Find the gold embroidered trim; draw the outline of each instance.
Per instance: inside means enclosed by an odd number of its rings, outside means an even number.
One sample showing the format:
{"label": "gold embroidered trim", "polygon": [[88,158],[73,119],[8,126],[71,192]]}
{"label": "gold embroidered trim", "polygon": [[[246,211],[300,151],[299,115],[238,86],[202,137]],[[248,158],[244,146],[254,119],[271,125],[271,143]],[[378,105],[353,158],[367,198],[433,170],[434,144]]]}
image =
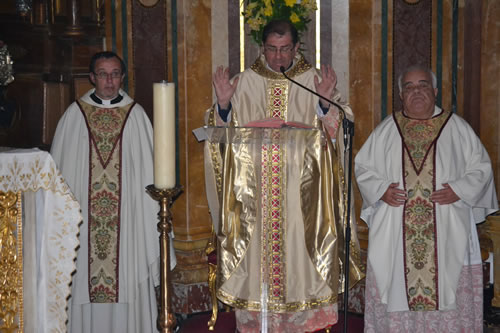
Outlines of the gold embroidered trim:
{"label": "gold embroidered trim", "polygon": [[[438,310],[438,277],[435,218],[434,204],[430,199],[433,187],[434,171],[433,158],[426,158],[422,166],[422,171],[419,175],[411,165],[410,157],[408,151],[404,150],[405,188],[408,193],[408,199],[404,207],[403,241],[405,254],[405,274],[409,311],[433,311]],[[433,156],[436,145],[432,144],[428,155]]]}
{"label": "gold embroidered trim", "polygon": [[111,160],[122,134],[123,128],[129,113],[133,106],[133,103],[122,107],[110,108],[102,108],[91,105],[79,99],[79,105],[82,112],[84,114],[92,144],[89,148],[94,147],[101,164],[105,169]]}
{"label": "gold embroidered trim", "polygon": [[16,191],[20,190],[25,191],[26,189],[35,192],[41,189],[54,192],[64,196],[69,193],[69,188],[67,184],[59,179],[63,178],[61,174],[57,169],[55,162],[51,161],[49,166],[46,165],[47,161],[38,157],[28,166],[24,165],[14,158],[11,164],[5,165],[9,169],[12,176],[4,174],[0,175],[0,188]]}
{"label": "gold embroidered trim", "polygon": [[[330,296],[301,302],[279,303],[275,303],[271,302],[267,303],[267,311],[276,313],[295,312],[316,309],[329,305],[337,303],[337,294],[333,294]],[[256,301],[249,301],[237,298],[219,289],[217,293],[217,298],[227,305],[240,309],[244,309],[252,311],[261,311],[261,303]]]}
{"label": "gold embroidered trim", "polygon": [[[267,297],[273,303],[282,303],[285,296],[285,252],[283,248],[284,244],[285,231],[283,212],[286,211],[283,189],[284,179],[283,147],[276,143],[262,146],[262,170],[265,171],[261,174],[262,190],[262,251],[261,255],[262,271],[262,286],[267,286]],[[276,80],[268,79],[267,91],[268,95],[268,113],[270,117],[274,117],[287,120],[288,82],[285,80]],[[279,142],[280,136],[280,130],[272,132],[272,142]]]}
{"label": "gold embroidered trim", "polygon": [[23,269],[24,265],[23,256],[23,227],[22,214],[19,213],[22,212],[22,192],[18,192],[17,195],[17,232],[17,245],[18,265],[18,269],[19,279],[18,283],[19,287],[18,294],[19,301],[18,299],[19,306],[18,310],[19,312],[18,316],[19,320],[19,332],[24,332],[24,313],[23,292],[24,288],[23,283],[23,275],[24,271]]}
{"label": "gold embroidered trim", "polygon": [[269,182],[268,184],[269,176],[269,159],[270,153],[268,149],[269,145],[262,145],[261,162],[261,215],[262,217],[261,230],[261,287],[260,294],[262,295],[264,291],[263,289],[268,285],[267,279],[268,279],[268,263],[269,253],[267,244],[268,242],[268,229],[269,213],[268,204]]}
{"label": "gold embroidered trim", "polygon": [[422,168],[431,146],[439,134],[442,128],[452,114],[448,111],[443,111],[442,113],[435,117],[423,120],[409,118],[403,115],[403,112],[398,112],[394,113],[394,117],[399,130],[404,142],[404,147],[409,153],[410,160],[413,167],[418,175]]}
{"label": "gold embroidered trim", "polygon": [[119,256],[122,186],[121,188],[122,166],[122,134],[133,104],[114,108],[98,108],[80,100],[80,108],[85,117],[90,137],[89,148],[89,195],[88,204],[89,264],[89,295],[91,303],[117,303],[119,299]]}
{"label": "gold embroidered trim", "polygon": [[287,121],[288,90],[288,80],[268,80],[268,105],[267,109],[268,111],[269,117],[279,118]]}
{"label": "gold embroidered trim", "polygon": [[437,139],[442,129],[451,115],[451,112],[444,111],[437,116],[426,120],[412,119],[404,116],[402,112],[395,113],[394,118],[403,141],[404,146],[403,153],[403,167],[404,187],[408,194],[408,199],[404,206],[403,238],[405,275],[409,311],[434,311],[439,308],[438,291],[438,276],[436,234],[435,205],[429,198],[435,187],[435,173],[434,158]]}
{"label": "gold embroidered trim", "polygon": [[[222,195],[222,164],[220,154],[220,143],[208,143],[209,147],[210,155],[214,172],[217,193],[219,197]],[[215,110],[215,106],[211,108],[207,122],[209,127],[216,127]]]}
{"label": "gold embroidered trim", "polygon": [[[268,238],[264,246],[270,247],[268,253],[269,280],[268,285],[269,289],[268,298],[273,303],[279,303],[283,302],[285,293],[285,265],[284,265],[286,254],[283,248],[284,244],[285,231],[283,212],[286,211],[284,194],[282,190],[284,185],[283,154],[283,147],[277,144],[272,144],[270,148],[270,158],[268,162],[270,168],[270,172],[267,180],[270,185],[267,204],[269,208],[270,215],[266,223],[268,226],[268,233],[264,236]],[[279,130],[275,134],[279,136]]]}
{"label": "gold embroidered trim", "polygon": [[[267,68],[264,56],[262,55],[257,58],[253,65],[250,67],[253,71],[262,76],[268,79],[277,80],[286,80],[283,74],[275,72]],[[313,67],[306,61],[302,55],[298,54],[295,57],[295,63],[292,68],[287,71],[286,75],[294,79],[294,77],[304,73]]]}

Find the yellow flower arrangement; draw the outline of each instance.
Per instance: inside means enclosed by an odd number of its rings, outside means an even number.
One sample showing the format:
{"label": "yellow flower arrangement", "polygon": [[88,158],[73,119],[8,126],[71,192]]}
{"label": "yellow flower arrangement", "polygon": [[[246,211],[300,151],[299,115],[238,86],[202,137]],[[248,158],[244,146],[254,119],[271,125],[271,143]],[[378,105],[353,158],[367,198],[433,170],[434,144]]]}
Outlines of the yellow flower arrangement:
{"label": "yellow flower arrangement", "polygon": [[289,20],[296,28],[299,33],[300,34],[307,29],[307,24],[311,21],[310,17],[311,13],[317,10],[316,0],[241,0],[244,1],[245,7],[243,13],[245,23],[247,23],[250,28],[250,34],[256,43],[260,45],[262,42],[261,38],[263,29],[266,24],[273,20],[282,19]]}

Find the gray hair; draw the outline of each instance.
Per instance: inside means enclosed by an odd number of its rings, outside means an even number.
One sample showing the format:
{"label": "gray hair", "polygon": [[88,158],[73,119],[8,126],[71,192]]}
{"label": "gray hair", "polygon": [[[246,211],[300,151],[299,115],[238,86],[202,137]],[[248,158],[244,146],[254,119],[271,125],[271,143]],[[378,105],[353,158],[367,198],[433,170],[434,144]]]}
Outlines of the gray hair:
{"label": "gray hair", "polygon": [[402,91],[402,86],[403,82],[402,81],[404,76],[410,72],[417,71],[422,71],[427,73],[431,76],[432,80],[432,85],[434,89],[437,88],[437,80],[436,76],[433,71],[432,71],[427,67],[420,65],[414,65],[407,68],[400,74],[398,78],[398,84],[400,94]]}

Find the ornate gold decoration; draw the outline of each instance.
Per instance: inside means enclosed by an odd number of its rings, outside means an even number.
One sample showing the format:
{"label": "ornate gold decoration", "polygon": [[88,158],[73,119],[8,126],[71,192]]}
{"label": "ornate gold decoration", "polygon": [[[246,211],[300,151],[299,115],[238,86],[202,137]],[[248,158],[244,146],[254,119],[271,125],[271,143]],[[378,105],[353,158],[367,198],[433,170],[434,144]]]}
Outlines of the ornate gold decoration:
{"label": "ornate gold decoration", "polygon": [[79,99],[78,104],[86,121],[91,143],[89,145],[90,155],[88,191],[89,195],[88,214],[89,224],[88,228],[89,246],[89,294],[91,303],[119,303],[119,292],[119,246],[121,218],[120,214],[122,189],[121,179],[122,169],[122,134],[134,102],[122,107],[110,108],[102,108],[93,106]]}
{"label": "ornate gold decoration", "polygon": [[415,5],[419,3],[421,1],[419,0],[404,0],[404,2],[411,5]]}
{"label": "ornate gold decoration", "polygon": [[[277,313],[296,312],[320,308],[330,304],[336,304],[338,296],[335,294],[329,295],[331,296],[300,302],[291,302],[284,304],[268,304],[267,311]],[[227,305],[240,309],[246,309],[252,311],[262,311],[260,301],[258,302],[249,301],[238,298],[228,294],[221,289],[217,290],[217,298]]]}
{"label": "ornate gold decoration", "polygon": [[[209,143],[210,154],[214,170],[216,185],[217,192],[220,197],[222,194],[222,167],[221,163],[220,144],[218,143]],[[214,127],[216,126],[215,113],[215,107],[211,107],[210,114],[208,120],[208,126]]]}
{"label": "ornate gold decoration", "polygon": [[[267,68],[264,56],[262,55],[256,59],[255,63],[251,67],[251,69],[260,75],[266,78],[276,80],[286,80],[283,74],[275,72]],[[307,62],[301,54],[296,54],[293,67],[287,71],[287,76],[292,78],[308,71],[312,66],[312,65]]]}
{"label": "ornate gold decoration", "polygon": [[212,223],[211,229],[212,229],[211,233],[211,237],[208,242],[206,246],[205,251],[206,255],[210,255],[213,252],[217,250],[217,239],[213,224]]}
{"label": "ornate gold decoration", "polygon": [[[44,220],[48,222],[43,225],[45,237],[40,244],[43,255],[36,259],[40,266],[39,276],[31,278],[41,277],[36,288],[46,291],[45,295],[34,300],[38,309],[47,309],[44,319],[48,331],[66,332],[67,311],[66,313],[67,299],[70,294],[71,273],[75,268],[76,248],[78,244],[78,225],[81,220],[80,207],[63,178],[50,154],[47,152],[34,149],[22,150],[15,153],[3,153],[0,162],[0,191],[23,192],[45,192]],[[19,197],[18,202],[18,253],[17,260],[21,260],[22,241],[20,237],[21,223],[21,200]],[[5,271],[1,265],[0,270],[0,284],[2,284],[1,276]],[[29,243],[28,247],[34,248],[36,244]],[[4,315],[0,314],[0,322]],[[4,258],[2,251],[0,258]],[[0,300],[0,306],[4,302]],[[1,210],[5,213],[5,209]]]}
{"label": "ornate gold decoration", "polygon": [[22,249],[22,224],[20,210],[21,212],[21,192],[15,193],[11,191],[5,192],[0,191],[0,332],[23,332],[23,272]]}
{"label": "ornate gold decoration", "polygon": [[288,91],[289,85],[288,86],[289,80],[283,78],[278,80],[274,79],[268,79],[267,92],[268,98],[267,113],[268,117],[279,118],[287,122]]}
{"label": "ornate gold decoration", "polygon": [[160,210],[158,214],[159,220],[157,227],[160,234],[160,305],[157,323],[158,328],[161,333],[172,333],[176,324],[175,316],[171,308],[172,289],[170,275],[170,239],[169,234],[172,229],[172,217],[170,209],[173,203],[183,191],[182,186],[177,186],[172,189],[158,189],[153,185],[148,185],[146,189],[148,193],[152,198],[160,203]]}
{"label": "ornate gold decoration", "polygon": [[[218,312],[218,301],[216,297],[216,281],[217,265],[209,262],[208,265],[209,270],[208,275],[208,284],[211,297],[212,305],[212,314],[210,319],[207,324],[210,331],[213,331],[216,323]],[[217,238],[215,233],[213,223],[212,226],[212,230],[211,237],[204,252],[209,256],[212,253],[217,250]]]}
{"label": "ornate gold decoration", "polygon": [[212,301],[212,314],[210,319],[208,323],[208,327],[210,331],[213,331],[217,319],[218,311],[218,303],[216,295],[216,276],[217,266],[210,263],[209,264],[208,283]]}
{"label": "ornate gold decoration", "polygon": [[403,174],[404,187],[408,194],[408,198],[403,211],[403,240],[405,276],[408,304],[410,311],[433,311],[439,309],[438,286],[439,267],[437,262],[436,219],[434,203],[430,200],[430,195],[435,189],[435,158],[436,141],[452,113],[444,111],[439,116],[423,120],[406,118],[401,111],[393,115],[404,144],[403,159],[404,176]]}

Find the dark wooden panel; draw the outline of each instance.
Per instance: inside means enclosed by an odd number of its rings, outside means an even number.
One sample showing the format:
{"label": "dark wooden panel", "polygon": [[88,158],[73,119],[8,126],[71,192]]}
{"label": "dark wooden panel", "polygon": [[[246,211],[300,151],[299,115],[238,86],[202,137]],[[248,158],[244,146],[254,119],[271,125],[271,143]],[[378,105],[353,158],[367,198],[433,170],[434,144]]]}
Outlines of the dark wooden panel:
{"label": "dark wooden panel", "polygon": [[11,128],[0,131],[0,145],[4,146],[21,147],[31,147],[35,146],[42,147],[42,142],[41,142],[43,121],[42,119],[43,109],[42,82],[38,76],[31,76],[17,75],[15,81],[9,85],[6,94],[8,100],[15,105],[20,117]]}
{"label": "dark wooden panel", "polygon": [[50,82],[43,82],[43,93],[42,138],[42,144],[50,146],[59,120],[70,103],[70,88],[69,84]]}
{"label": "dark wooden panel", "polygon": [[[30,147],[35,146],[48,149],[57,123],[65,109],[76,97],[73,78],[82,75],[87,75],[90,58],[94,53],[102,50],[104,32],[102,27],[96,20],[96,0],[86,1],[82,6],[81,29],[80,34],[67,35],[67,23],[72,20],[64,16],[66,0],[33,0],[33,14],[23,17],[15,12],[0,11],[0,38],[6,43],[13,60],[15,81],[8,86],[6,92],[9,102],[17,105],[19,118],[12,128],[0,130],[0,144],[18,147]],[[73,3],[83,2],[79,0]]]}
{"label": "dark wooden panel", "polygon": [[132,8],[132,31],[134,44],[133,47],[133,58],[134,68],[129,70],[133,70],[135,79],[135,101],[142,105],[152,121],[153,118],[153,91],[152,86],[154,82],[158,82],[162,80],[173,81],[173,79],[167,77],[167,66],[168,62],[167,55],[167,23],[171,21],[166,19],[166,5],[165,0],[161,0],[156,6],[149,8],[140,5],[138,1],[133,1]]}
{"label": "dark wooden panel", "polygon": [[228,44],[229,66],[230,78],[240,72],[240,25],[239,21],[240,9],[239,2],[231,0],[228,0]]}
{"label": "dark wooden panel", "polygon": [[463,95],[464,101],[464,117],[479,136],[480,130],[480,115],[481,85],[481,28],[482,6],[482,0],[466,0],[464,14],[464,46],[464,73]]}
{"label": "dark wooden panel", "polygon": [[321,47],[320,64],[332,64],[332,27],[332,3],[329,1],[323,1],[319,4],[321,5],[320,20],[320,35]]}
{"label": "dark wooden panel", "polygon": [[393,44],[393,110],[398,111],[402,109],[402,104],[400,99],[397,79],[401,72],[409,66],[418,64],[431,68],[432,14],[432,0],[422,0],[417,4],[409,4],[402,0],[394,0],[394,8],[393,27],[394,31]]}

